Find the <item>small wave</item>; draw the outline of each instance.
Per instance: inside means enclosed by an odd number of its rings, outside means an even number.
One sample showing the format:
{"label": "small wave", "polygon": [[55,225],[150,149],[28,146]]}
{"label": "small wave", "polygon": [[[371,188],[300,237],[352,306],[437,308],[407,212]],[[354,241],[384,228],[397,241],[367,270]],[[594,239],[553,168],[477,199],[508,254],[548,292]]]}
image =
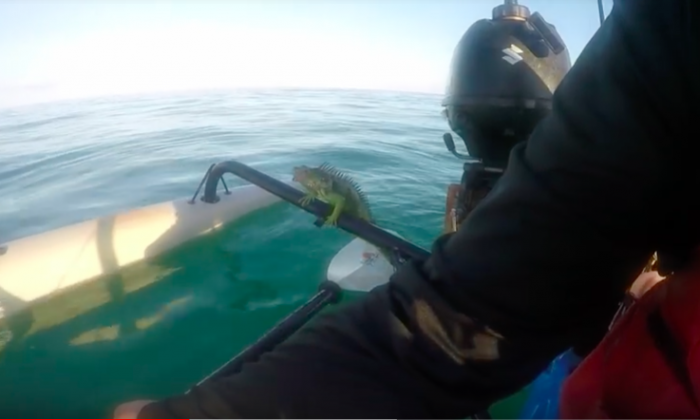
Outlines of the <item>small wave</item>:
{"label": "small wave", "polygon": [[287,306],[296,304],[301,302],[310,297],[304,294],[297,294],[289,296],[267,300],[248,302],[245,306],[246,311],[254,311],[262,309],[267,309],[280,306]]}
{"label": "small wave", "polygon": [[84,113],[77,112],[75,113],[70,113],[63,115],[52,116],[40,119],[33,119],[26,121],[0,125],[0,134],[5,133],[9,137],[17,132],[24,132],[30,130],[40,129],[62,122],[67,122],[85,117]]}

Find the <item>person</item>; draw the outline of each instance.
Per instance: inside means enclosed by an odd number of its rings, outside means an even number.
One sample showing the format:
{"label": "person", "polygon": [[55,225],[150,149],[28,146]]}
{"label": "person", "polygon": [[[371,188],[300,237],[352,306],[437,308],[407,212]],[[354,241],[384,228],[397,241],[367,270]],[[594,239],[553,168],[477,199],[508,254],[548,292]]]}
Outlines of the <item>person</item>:
{"label": "person", "polygon": [[493,9],[491,19],[481,19],[472,24],[459,41],[454,51],[446,94],[442,102],[444,116],[453,132],[460,136],[468,152],[468,157],[455,152],[455,147],[451,132],[442,137],[448,150],[465,160],[462,177],[459,184],[448,185],[444,233],[452,233],[493,187],[504,170],[511,150],[515,144],[526,141],[540,120],[551,111],[553,93],[571,66],[568,49],[554,26],[546,22],[539,13],[531,13],[528,7],[513,0],[507,0]]}
{"label": "person", "polygon": [[[600,341],[623,295],[657,249],[673,272],[691,264],[700,238],[700,205],[692,195],[700,189],[700,173],[694,169],[698,155],[697,126],[700,87],[698,2],[693,0],[616,0],[606,21],[589,42],[556,91],[552,111],[538,125],[527,142],[513,147],[506,170],[496,186],[468,217],[456,233],[436,239],[429,260],[405,265],[387,284],[372,291],[365,298],[319,318],[256,363],[248,364],[238,375],[159,401],[120,406],[115,417],[173,418],[464,418],[521,389],[536,377],[555,356],[585,340]],[[627,384],[638,389],[649,384],[631,381]],[[669,278],[660,285],[675,283]],[[638,364],[637,371],[649,368]]]}

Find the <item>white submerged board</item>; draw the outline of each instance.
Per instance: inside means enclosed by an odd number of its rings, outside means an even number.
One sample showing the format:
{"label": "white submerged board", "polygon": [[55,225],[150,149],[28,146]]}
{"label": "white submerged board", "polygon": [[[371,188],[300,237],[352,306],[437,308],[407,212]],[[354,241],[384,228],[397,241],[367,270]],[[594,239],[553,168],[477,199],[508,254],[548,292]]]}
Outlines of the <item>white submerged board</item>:
{"label": "white submerged board", "polygon": [[355,238],[337,253],[331,261],[327,270],[327,279],[337,284],[344,290],[355,292],[368,292],[378,286],[387,283],[394,272],[394,268],[377,247],[359,238]]}
{"label": "white submerged board", "polygon": [[280,201],[277,197],[252,184],[231,189],[229,194],[219,193],[220,200],[216,203],[205,203],[198,199],[193,204],[187,199],[170,201],[132,210],[122,213],[98,218],[12,241],[0,245],[0,318],[11,315],[35,301],[49,296],[68,288],[115,272],[126,266],[160,254],[198,236],[216,229],[224,224]]}

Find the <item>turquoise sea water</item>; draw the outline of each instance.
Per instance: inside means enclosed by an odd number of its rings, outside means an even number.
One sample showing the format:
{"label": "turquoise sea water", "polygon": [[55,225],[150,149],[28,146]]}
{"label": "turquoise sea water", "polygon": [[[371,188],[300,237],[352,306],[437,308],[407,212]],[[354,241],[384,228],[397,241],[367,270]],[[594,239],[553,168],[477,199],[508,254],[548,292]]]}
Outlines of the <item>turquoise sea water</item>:
{"label": "turquoise sea water", "polygon": [[[236,159],[276,177],[288,179],[293,165],[330,163],[351,174],[366,191],[378,223],[427,248],[441,231],[446,185],[459,180],[462,164],[447,152],[440,137],[448,126],[440,114],[440,96],[383,92],[275,90],[258,90],[106,99],[39,105],[0,112],[0,243],[102,215],[191,195],[211,162]],[[105,417],[117,402],[137,397],[156,397],[183,390],[214,369],[309,297],[322,277],[329,259],[351,238],[339,230],[314,228],[312,216],[283,203],[251,215],[214,235],[196,240],[168,254],[55,300],[6,321],[15,338],[0,354],[0,413],[4,417]],[[118,298],[104,292],[115,284],[130,292]],[[243,184],[241,180],[228,177],[229,186]]]}

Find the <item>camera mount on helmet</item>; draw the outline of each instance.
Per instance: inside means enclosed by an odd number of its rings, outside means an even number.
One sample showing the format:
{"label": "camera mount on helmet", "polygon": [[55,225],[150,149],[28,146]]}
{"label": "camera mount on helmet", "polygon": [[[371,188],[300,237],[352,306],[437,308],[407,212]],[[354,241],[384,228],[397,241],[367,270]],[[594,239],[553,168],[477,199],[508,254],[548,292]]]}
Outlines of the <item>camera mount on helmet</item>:
{"label": "camera mount on helmet", "polygon": [[492,10],[492,20],[503,19],[508,19],[526,21],[530,17],[530,13],[529,9],[525,6],[519,5],[516,0],[505,0],[503,4],[496,7]]}

